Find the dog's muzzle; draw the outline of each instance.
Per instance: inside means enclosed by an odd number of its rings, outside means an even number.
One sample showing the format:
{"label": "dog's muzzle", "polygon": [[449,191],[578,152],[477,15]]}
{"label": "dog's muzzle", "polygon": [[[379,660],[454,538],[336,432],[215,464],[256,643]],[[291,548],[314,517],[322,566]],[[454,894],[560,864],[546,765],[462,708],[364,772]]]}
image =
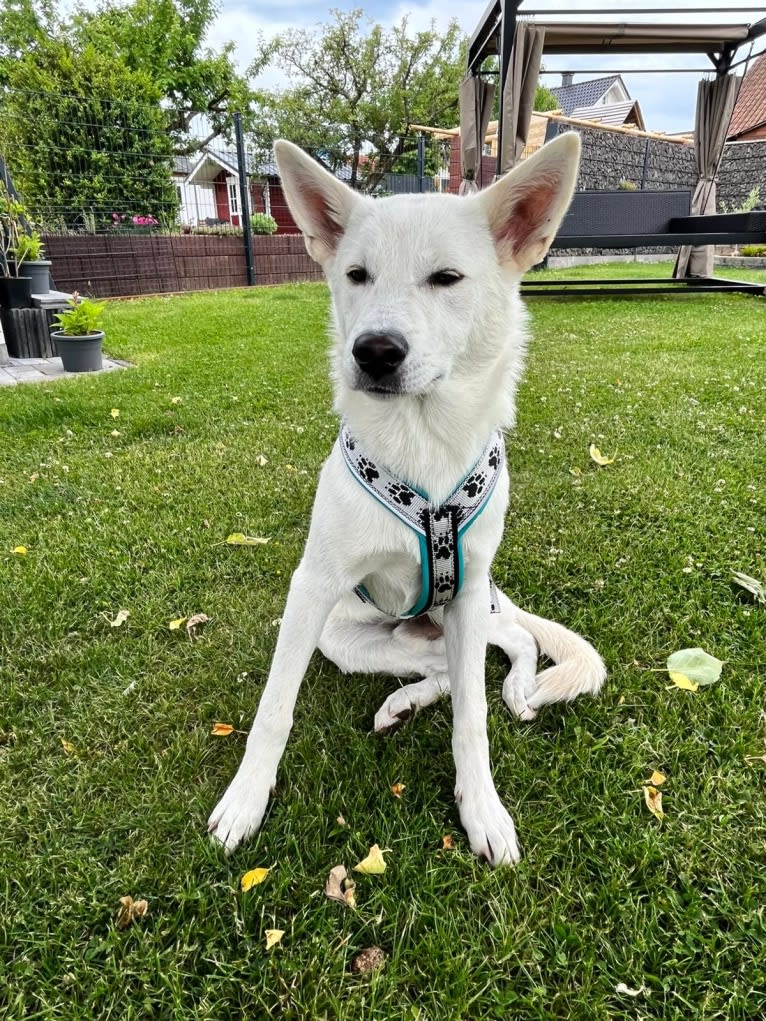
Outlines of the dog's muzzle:
{"label": "dog's muzzle", "polygon": [[359,335],[354,341],[352,353],[358,367],[363,375],[361,388],[375,392],[388,391],[394,392],[398,387],[388,385],[394,382],[393,378],[408,353],[409,345],[403,336],[396,332],[380,333],[366,332]]}

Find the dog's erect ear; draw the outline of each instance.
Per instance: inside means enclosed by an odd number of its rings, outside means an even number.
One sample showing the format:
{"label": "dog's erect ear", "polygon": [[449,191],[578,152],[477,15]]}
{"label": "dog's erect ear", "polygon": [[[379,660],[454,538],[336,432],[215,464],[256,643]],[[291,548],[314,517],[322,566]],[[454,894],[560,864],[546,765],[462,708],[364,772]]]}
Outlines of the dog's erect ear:
{"label": "dog's erect ear", "polygon": [[522,273],[543,259],[570,203],[577,178],[580,148],[579,135],[569,131],[547,144],[500,180],[470,200],[483,206],[494,238],[499,261]]}
{"label": "dog's erect ear", "polygon": [[292,216],[304,235],[308,253],[316,261],[323,265],[333,258],[338,243],[344,232],[353,208],[361,200],[347,185],[343,184],[295,145],[284,140],[279,140],[273,145],[282,181],[283,190]]}

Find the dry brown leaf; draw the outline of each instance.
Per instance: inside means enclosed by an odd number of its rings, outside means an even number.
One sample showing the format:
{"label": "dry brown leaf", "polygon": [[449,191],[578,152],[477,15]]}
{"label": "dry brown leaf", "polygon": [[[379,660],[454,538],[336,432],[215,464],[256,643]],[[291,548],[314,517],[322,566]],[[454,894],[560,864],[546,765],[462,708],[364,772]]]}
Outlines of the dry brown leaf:
{"label": "dry brown leaf", "polygon": [[348,876],[346,869],[343,865],[338,865],[331,869],[324,891],[327,898],[351,907],[355,907],[356,903],[354,894],[355,884]]}
{"label": "dry brown leaf", "polygon": [[274,946],[280,943],[285,932],[285,930],[273,929],[267,929],[264,931],[266,950],[270,950]]}
{"label": "dry brown leaf", "polygon": [[379,947],[373,946],[360,951],[352,960],[350,964],[350,969],[353,974],[366,974],[379,969],[385,964],[386,958],[385,952]]}
{"label": "dry brown leaf", "polygon": [[189,618],[186,622],[186,627],[187,633],[191,639],[195,637],[195,629],[200,626],[208,622],[210,618],[205,613],[197,613]]}
{"label": "dry brown leaf", "polygon": [[337,825],[341,827],[345,827],[347,824],[345,819],[343,815],[339,815],[336,820]]}
{"label": "dry brown leaf", "polygon": [[395,783],[390,788],[392,795],[396,798],[400,799],[403,793],[406,788],[406,785],[399,783]]}
{"label": "dry brown leaf", "polygon": [[455,846],[454,841],[451,835],[447,834],[442,837],[442,849],[447,850],[453,850]]}
{"label": "dry brown leaf", "polygon": [[130,615],[130,611],[126,609],[120,609],[114,619],[110,621],[110,626],[114,628],[122,626]]}
{"label": "dry brown leaf", "polygon": [[120,906],[117,911],[116,922],[117,928],[123,929],[130,925],[133,921],[143,918],[148,912],[148,903],[145,899],[141,899],[134,901],[131,896],[127,895],[120,898]]}
{"label": "dry brown leaf", "polygon": [[643,787],[644,797],[645,802],[649,810],[654,816],[660,820],[664,819],[664,812],[662,806],[662,794],[656,787],[649,785]]}

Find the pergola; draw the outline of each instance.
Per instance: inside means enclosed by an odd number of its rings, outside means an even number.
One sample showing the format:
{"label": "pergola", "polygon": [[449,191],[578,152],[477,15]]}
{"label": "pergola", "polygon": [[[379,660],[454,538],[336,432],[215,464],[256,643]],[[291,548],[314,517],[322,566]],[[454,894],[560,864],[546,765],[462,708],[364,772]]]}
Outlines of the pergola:
{"label": "pergola", "polygon": [[[497,174],[506,173],[520,157],[526,143],[543,54],[700,54],[711,66],[696,69],[713,77],[699,82],[694,140],[699,179],[692,200],[692,214],[715,214],[716,178],[741,78],[731,73],[750,59],[755,41],[766,34],[766,7],[700,8],[707,13],[761,15],[753,21],[692,23],[693,7],[637,7],[618,12],[620,17],[659,15],[663,18],[651,21],[622,20],[599,21],[587,19],[594,15],[615,17],[614,8],[522,10],[524,0],[491,0],[468,45],[467,76],[461,87],[460,106],[463,190],[472,190],[481,158],[482,146],[496,91],[499,98]],[[704,248],[681,249],[675,276],[709,276],[712,271],[712,250]],[[488,58],[496,58],[495,67],[486,69]],[[642,73],[642,68],[626,68],[631,73]],[[618,73],[612,68],[604,68],[603,73]],[[569,20],[555,20],[565,15]]]}

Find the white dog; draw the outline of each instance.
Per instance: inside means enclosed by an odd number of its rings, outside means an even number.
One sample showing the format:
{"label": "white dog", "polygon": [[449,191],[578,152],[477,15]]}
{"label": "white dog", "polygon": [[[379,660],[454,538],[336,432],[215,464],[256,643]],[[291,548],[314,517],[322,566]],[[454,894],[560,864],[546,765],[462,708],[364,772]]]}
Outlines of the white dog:
{"label": "white dog", "polygon": [[[291,727],[297,693],[316,646],[344,672],[381,672],[422,678],[392,693],[375,718],[376,730],[389,730],[448,690],[452,697],[456,800],[472,850],[496,865],[520,859],[515,827],[495,789],[490,770],[484,668],[487,642],[500,646],[512,661],[502,695],[514,714],[530,720],[541,705],[599,691],[606,672],[599,656],[586,641],[559,625],[525,613],[494,589],[488,574],[501,537],[509,497],[501,430],[511,428],[525,345],[525,314],[518,295],[518,279],[544,256],[571,199],[577,172],[579,139],[566,133],[488,189],[471,197],[409,195],[379,200],[354,193],[291,143],[277,142],[276,152],[287,201],[311,255],[325,270],[333,298],[333,371],[337,409],[345,425],[320,475],[304,557],[293,575],[271,669],[238,772],[210,818],[209,829],[228,852],[259,829]],[[555,664],[536,675],[538,651]]]}

